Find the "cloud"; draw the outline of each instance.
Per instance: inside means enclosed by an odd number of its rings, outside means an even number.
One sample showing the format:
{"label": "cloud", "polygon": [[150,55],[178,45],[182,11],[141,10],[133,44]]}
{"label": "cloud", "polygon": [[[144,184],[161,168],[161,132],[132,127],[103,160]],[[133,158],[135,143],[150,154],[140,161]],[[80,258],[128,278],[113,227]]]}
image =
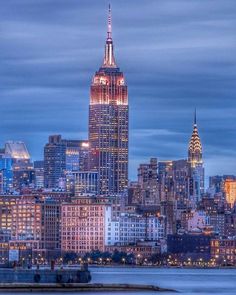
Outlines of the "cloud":
{"label": "cloud", "polygon": [[[235,34],[236,20],[236,8],[234,0],[206,0],[202,1],[186,0],[149,0],[148,3],[142,0],[130,1],[123,0],[117,1],[112,0],[113,18],[113,32],[117,62],[125,74],[129,88],[130,116],[130,178],[136,177],[136,170],[138,163],[147,161],[150,156],[155,156],[161,159],[177,159],[186,157],[188,141],[192,131],[193,110],[197,106],[199,129],[204,149],[204,157],[208,175],[222,172],[230,174],[236,173],[234,164],[236,140],[235,134],[236,88],[236,58],[235,54],[236,44]],[[50,133],[60,133],[65,137],[78,138],[87,136],[88,120],[89,88],[93,74],[99,67],[102,61],[106,31],[107,1],[83,0],[20,0],[8,0],[1,3],[0,17],[1,21],[0,42],[0,94],[1,108],[0,141],[2,145],[6,139],[18,139],[25,140],[34,159],[41,158],[43,147]]]}

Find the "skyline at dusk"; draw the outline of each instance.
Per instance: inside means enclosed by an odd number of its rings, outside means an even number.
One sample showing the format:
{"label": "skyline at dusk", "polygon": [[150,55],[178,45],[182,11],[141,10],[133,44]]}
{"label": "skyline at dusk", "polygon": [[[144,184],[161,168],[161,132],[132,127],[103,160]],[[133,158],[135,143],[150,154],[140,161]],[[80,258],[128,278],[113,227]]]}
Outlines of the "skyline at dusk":
{"label": "skyline at dusk", "polygon": [[[125,74],[129,89],[130,120],[129,143],[129,175],[132,180],[136,177],[138,164],[156,156],[160,160],[187,158],[188,146],[193,126],[194,109],[197,108],[198,128],[202,142],[206,176],[217,174],[234,174],[236,161],[235,140],[236,123],[234,119],[236,106],[234,99],[236,94],[235,85],[236,70],[234,29],[236,24],[234,17],[233,1],[215,1],[214,7],[209,0],[204,2],[204,6],[194,1],[168,1],[149,1],[149,5],[141,1],[130,2],[124,1],[110,1],[113,15],[113,36],[115,55],[118,65]],[[0,15],[1,19],[0,52],[2,57],[1,78],[1,113],[2,123],[0,127],[1,145],[7,140],[23,140],[27,145],[34,160],[43,159],[43,147],[50,134],[62,134],[64,139],[88,138],[88,121],[89,89],[94,72],[102,63],[106,35],[107,1],[57,1],[57,6],[50,0],[38,1],[22,0],[20,4],[15,0],[11,0],[2,4]]]}
{"label": "skyline at dusk", "polygon": [[1,2],[0,51],[2,63],[0,69],[0,106],[0,291],[6,292],[60,292],[99,292],[103,295],[113,292],[132,294],[140,292],[144,295],[155,292],[180,292],[184,294],[235,294],[236,242],[236,75],[235,0],[151,0],[147,1],[107,0],[9,0]]}

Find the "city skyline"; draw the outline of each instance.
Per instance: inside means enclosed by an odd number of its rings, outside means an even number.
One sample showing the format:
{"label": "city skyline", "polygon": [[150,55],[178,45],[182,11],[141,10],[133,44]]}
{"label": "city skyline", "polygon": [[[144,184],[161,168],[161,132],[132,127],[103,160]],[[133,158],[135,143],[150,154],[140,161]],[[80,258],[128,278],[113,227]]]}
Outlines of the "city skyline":
{"label": "city skyline", "polygon": [[[174,31],[179,32],[185,21],[180,21],[181,11],[172,11],[170,5],[174,1],[166,1],[170,4],[166,6],[160,1],[155,13],[144,9],[143,19],[147,17],[147,13],[151,13],[151,20],[141,27],[138,22],[142,5],[139,1],[136,10],[130,3],[129,14],[122,14],[120,10],[126,6],[121,0],[121,8],[112,0],[113,13],[115,52],[118,63],[124,71],[129,85],[130,113],[131,117],[130,132],[130,179],[135,178],[138,164],[153,156],[157,157],[161,160],[170,159],[186,158],[189,139],[191,135],[194,107],[198,108],[198,126],[203,145],[203,157],[206,169],[206,176],[217,174],[234,174],[234,168],[233,133],[235,129],[233,122],[233,99],[235,91],[233,87],[233,67],[227,73],[219,71],[230,69],[229,63],[234,64],[233,56],[224,55],[224,50],[234,48],[233,37],[229,32],[225,37],[226,42],[223,47],[218,46],[215,33],[219,16],[220,7],[229,13],[227,4],[221,6],[219,0],[214,11],[214,16],[210,23],[204,23],[204,15],[200,17],[200,6],[197,5],[195,23],[187,29],[184,35],[177,35],[172,46],[168,38]],[[8,10],[16,1],[11,1],[4,5],[5,12],[3,38],[3,106],[8,116],[2,113],[3,121],[0,131],[2,135],[1,144],[8,139],[25,141],[34,159],[41,159],[44,145],[49,135],[55,133],[62,134],[64,138],[78,138],[87,139],[89,87],[95,67],[99,67],[102,61],[105,32],[107,3],[97,6],[94,2],[92,7],[84,1],[72,2],[67,7],[64,1],[59,1],[60,5],[54,11],[52,22],[45,9],[52,1],[45,1],[44,6],[38,3],[34,6],[28,1],[23,1],[23,6],[27,9],[15,13],[14,23],[9,17]],[[140,44],[138,38],[133,38],[132,29],[134,23],[138,26],[135,31],[142,33],[150,44]],[[187,36],[200,26],[205,26],[208,31],[200,34],[195,33],[192,40],[188,43]],[[34,33],[38,33],[41,40],[48,27],[47,44],[36,42]],[[41,8],[45,19],[32,19],[36,12],[37,8]],[[227,116],[222,113],[222,107],[220,102],[222,98],[230,111]],[[176,16],[172,24],[164,23],[168,19],[166,12]],[[80,7],[88,19],[76,20],[76,12],[81,17]],[[158,33],[154,30],[155,38],[149,33],[152,20]],[[69,43],[63,44],[60,29],[69,36],[62,34]],[[193,12],[194,5],[190,3],[186,8]],[[207,44],[203,42],[209,33],[211,38]],[[232,28],[229,20],[223,29]],[[18,45],[19,52],[14,52],[14,44]],[[55,38],[55,42],[48,40],[50,34]],[[224,135],[224,142],[218,142],[218,138]],[[215,103],[214,113],[208,110]],[[189,52],[189,60],[184,55],[184,51]],[[228,159],[232,159],[227,165],[221,166]],[[204,63],[202,73],[198,68]],[[151,61],[158,68],[153,70]],[[39,52],[36,45],[45,50]],[[154,2],[150,0],[151,6],[156,7]],[[25,24],[33,23],[30,29]],[[131,56],[131,51],[135,49],[136,53]],[[186,5],[186,1],[181,1],[182,5]],[[149,57],[150,53],[158,56]],[[209,106],[204,100],[209,99]],[[96,25],[94,17],[99,20]],[[155,17],[160,18],[154,23]],[[142,112],[145,106],[146,114]],[[24,111],[24,118],[20,115]],[[198,95],[202,96],[196,101]],[[209,60],[210,50],[212,55]],[[39,74],[35,68],[39,68]],[[47,106],[48,111],[44,112]],[[198,45],[198,40],[202,46]],[[158,22],[161,26],[157,27]]]}

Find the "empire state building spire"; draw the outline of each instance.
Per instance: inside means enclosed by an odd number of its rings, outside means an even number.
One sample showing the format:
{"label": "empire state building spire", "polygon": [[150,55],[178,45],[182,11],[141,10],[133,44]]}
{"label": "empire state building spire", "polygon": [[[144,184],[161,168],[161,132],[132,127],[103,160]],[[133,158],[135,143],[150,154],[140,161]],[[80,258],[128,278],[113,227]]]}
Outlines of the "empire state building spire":
{"label": "empire state building spire", "polygon": [[194,118],[193,131],[190,139],[188,151],[188,160],[190,163],[192,167],[194,167],[199,164],[202,164],[202,146],[199,134],[198,132],[197,123],[196,109],[195,108]]}
{"label": "empire state building spire", "polygon": [[107,37],[105,47],[105,52],[103,64],[102,68],[115,68],[117,67],[115,62],[113,45],[112,34],[112,20],[111,7],[109,3],[108,16],[107,34]]}

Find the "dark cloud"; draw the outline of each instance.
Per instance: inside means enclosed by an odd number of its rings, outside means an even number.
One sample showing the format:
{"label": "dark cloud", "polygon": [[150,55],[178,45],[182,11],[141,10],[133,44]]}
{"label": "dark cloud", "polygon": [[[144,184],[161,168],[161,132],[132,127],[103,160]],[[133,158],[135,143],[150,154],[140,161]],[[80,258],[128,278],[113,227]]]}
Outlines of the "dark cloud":
{"label": "dark cloud", "polygon": [[[236,45],[235,31],[236,25],[236,9],[235,0],[151,0],[147,1],[139,0],[111,1],[113,13],[115,52],[117,61],[126,76],[129,87],[130,111],[130,177],[135,177],[137,165],[152,156],[162,159],[186,158],[188,142],[192,129],[193,108],[198,107],[198,117],[199,129],[203,144],[207,175],[221,173],[235,174],[236,158],[236,122],[235,118],[236,110],[236,57],[235,53]],[[98,69],[102,60],[106,29],[107,0],[83,0],[9,0],[1,1],[0,18],[0,93],[1,109],[0,140],[2,145],[7,139],[21,139],[27,143],[34,159],[42,157],[43,146],[49,134],[60,133],[66,138],[83,138],[87,136],[89,92],[89,87],[93,73]]]}

